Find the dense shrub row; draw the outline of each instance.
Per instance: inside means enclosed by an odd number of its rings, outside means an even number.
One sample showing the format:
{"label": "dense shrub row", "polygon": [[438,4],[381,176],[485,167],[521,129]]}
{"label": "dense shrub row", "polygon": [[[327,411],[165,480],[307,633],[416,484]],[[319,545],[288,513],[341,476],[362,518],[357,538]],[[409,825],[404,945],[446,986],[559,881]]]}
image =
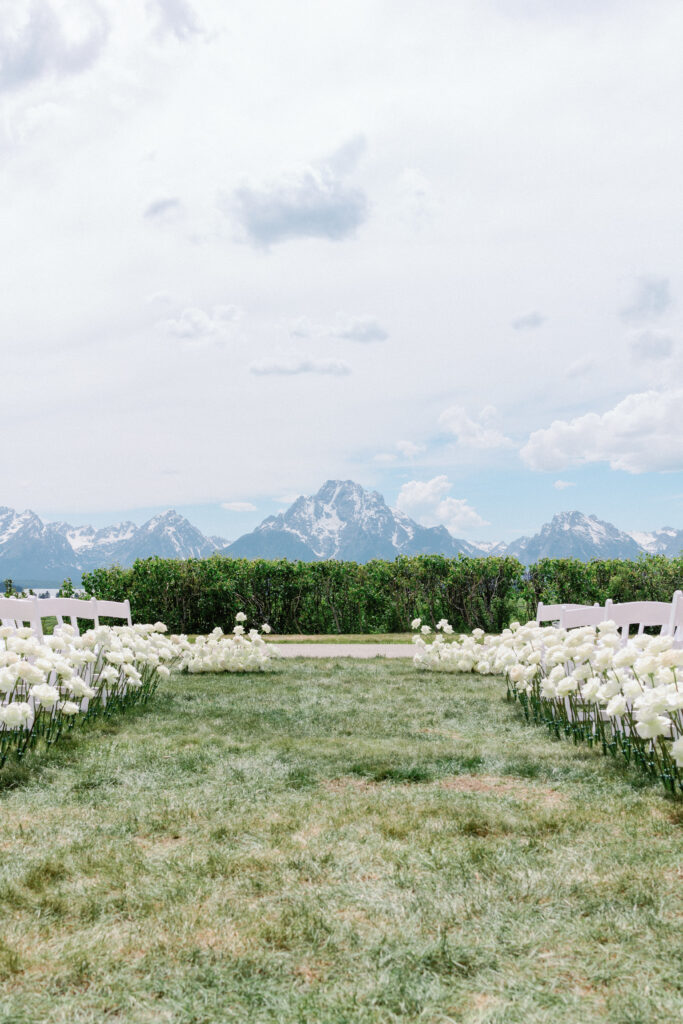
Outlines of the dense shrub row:
{"label": "dense shrub row", "polygon": [[101,599],[130,599],[134,622],[164,621],[173,632],[205,633],[217,626],[231,630],[237,611],[245,611],[251,623],[268,622],[277,633],[372,633],[408,631],[415,615],[433,623],[445,617],[460,631],[477,627],[496,633],[514,619],[524,621],[535,614],[537,601],[586,603],[646,599],[670,600],[674,589],[683,588],[683,559],[649,555],[634,562],[615,560],[584,563],[571,559],[545,559],[526,570],[515,558],[448,558],[436,555],[401,557],[392,562],[375,560],[365,564],[330,561],[314,563],[236,559],[215,555],[207,559],[171,560],[156,558],[137,560],[131,569],[109,568],[83,574],[84,586],[90,594]]}

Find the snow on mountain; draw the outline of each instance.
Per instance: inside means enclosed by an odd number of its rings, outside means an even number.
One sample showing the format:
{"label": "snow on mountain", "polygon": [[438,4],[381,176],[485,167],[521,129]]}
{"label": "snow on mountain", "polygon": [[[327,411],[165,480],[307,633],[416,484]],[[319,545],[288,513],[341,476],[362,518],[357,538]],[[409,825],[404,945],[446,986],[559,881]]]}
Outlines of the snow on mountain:
{"label": "snow on mountain", "polygon": [[504,556],[507,550],[507,545],[503,542],[479,542],[472,542],[473,547],[484,556]]}
{"label": "snow on mountain", "polygon": [[650,532],[631,532],[630,536],[648,553],[675,556],[679,554],[683,548],[683,530],[677,530],[672,527],[664,527],[658,530]]}
{"label": "snow on mountain", "polygon": [[19,580],[25,585],[53,578],[60,582],[75,569],[75,554],[67,540],[49,524],[44,524],[36,514],[29,510],[19,513],[9,507],[0,507],[0,578]]}
{"label": "snow on mountain", "polygon": [[75,527],[65,522],[45,523],[32,511],[20,512],[0,506],[0,578],[13,578],[15,583],[25,586],[58,586],[66,576],[79,580],[81,572],[109,564],[131,565],[135,559],[156,555],[169,558],[206,557],[223,545],[207,538],[186,519],[173,509],[153,517],[140,527],[129,521],[98,529],[88,525]]}
{"label": "snow on mountain", "polygon": [[145,558],[152,554],[167,558],[196,558],[207,557],[215,550],[215,546],[195,527],[183,516],[172,509],[153,517],[134,531],[130,537],[116,546],[117,560],[126,565],[131,564],[137,558]]}
{"label": "snow on mountain", "polygon": [[133,537],[137,529],[136,525],[132,522],[126,521],[97,530],[93,527],[88,525],[75,527],[63,522],[50,523],[50,527],[63,535],[77,554],[94,551],[102,555],[104,551]]}
{"label": "snow on mountain", "polygon": [[611,524],[600,520],[595,516],[574,511],[555,514],[550,523],[544,524],[539,533],[531,537],[522,537],[508,546],[506,554],[515,556],[525,564],[531,564],[542,558],[576,558],[580,560],[620,558],[635,559],[644,551],[632,536],[619,530]]}
{"label": "snow on mountain", "polygon": [[315,495],[299,497],[285,512],[267,518],[252,532],[241,537],[224,550],[227,555],[254,558],[284,557],[314,560],[333,559],[365,562],[374,558],[392,559],[401,554],[438,553],[454,555],[461,551],[467,554],[475,554],[474,546],[455,538],[443,527],[423,527],[398,510],[390,508],[378,491],[368,491],[352,481],[328,480]]}

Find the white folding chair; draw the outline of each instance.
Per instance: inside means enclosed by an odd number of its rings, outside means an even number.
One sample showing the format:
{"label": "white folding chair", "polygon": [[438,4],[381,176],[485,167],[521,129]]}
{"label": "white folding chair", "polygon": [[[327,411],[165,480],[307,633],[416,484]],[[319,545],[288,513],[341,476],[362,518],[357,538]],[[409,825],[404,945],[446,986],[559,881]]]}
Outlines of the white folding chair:
{"label": "white folding chair", "polygon": [[571,604],[562,605],[558,604],[547,605],[540,601],[537,607],[536,621],[538,625],[545,621],[553,622],[557,622],[561,619],[563,608],[578,608],[582,606]]}
{"label": "white folding chair", "polygon": [[78,634],[79,632],[78,619],[96,621],[96,602],[92,600],[85,600],[74,598],[56,598],[49,598],[37,599],[41,618],[56,616],[58,626],[63,625],[65,616]]}
{"label": "white folding chair", "polygon": [[94,599],[93,603],[96,607],[95,624],[99,625],[99,616],[121,619],[125,619],[128,625],[131,626],[132,622],[129,599],[119,602]]}
{"label": "white folding chair", "polygon": [[0,598],[0,620],[3,625],[9,625],[18,628],[24,625],[29,625],[38,636],[42,637],[43,633],[40,613],[38,609],[38,598],[5,598]]}
{"label": "white folding chair", "polygon": [[683,646],[683,592],[679,590],[674,593],[671,608],[671,615],[668,628],[668,635],[673,636],[674,640],[674,646],[679,647]]}
{"label": "white folding chair", "polygon": [[568,629],[577,628],[585,626],[596,626],[608,618],[605,607],[596,603],[594,606],[574,606],[566,605],[562,607],[561,614],[559,622],[560,628]]}
{"label": "white folding chair", "polygon": [[615,622],[619,628],[623,639],[627,641],[631,627],[637,627],[638,634],[643,634],[645,627],[659,628],[659,632],[664,635],[669,635],[671,630],[672,603],[655,601],[648,601],[613,603],[609,598],[605,606],[606,618]]}

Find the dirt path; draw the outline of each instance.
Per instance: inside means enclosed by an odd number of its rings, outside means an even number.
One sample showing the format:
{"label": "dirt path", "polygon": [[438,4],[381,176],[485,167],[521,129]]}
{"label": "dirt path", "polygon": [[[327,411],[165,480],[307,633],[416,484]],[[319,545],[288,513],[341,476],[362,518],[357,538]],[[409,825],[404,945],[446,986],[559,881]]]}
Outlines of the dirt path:
{"label": "dirt path", "polygon": [[392,644],[380,643],[358,644],[343,644],[335,643],[327,644],[287,643],[270,645],[284,658],[304,657],[309,658],[331,658],[346,657],[364,659],[379,657],[396,658],[411,658],[415,652],[412,644]]}

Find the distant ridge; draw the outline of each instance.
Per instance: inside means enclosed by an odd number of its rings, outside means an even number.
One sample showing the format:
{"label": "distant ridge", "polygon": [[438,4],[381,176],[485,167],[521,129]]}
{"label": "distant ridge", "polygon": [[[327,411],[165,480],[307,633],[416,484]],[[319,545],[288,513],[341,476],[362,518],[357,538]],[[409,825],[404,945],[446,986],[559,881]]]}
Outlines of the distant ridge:
{"label": "distant ridge", "polygon": [[531,564],[542,558],[576,558],[585,562],[593,558],[606,559],[616,558],[633,559],[638,557],[644,550],[632,536],[619,530],[614,526],[593,516],[576,511],[555,514],[550,523],[544,524],[539,533],[531,537],[521,537],[506,548],[506,554],[513,555],[525,564]]}
{"label": "distant ridge", "polygon": [[126,566],[131,565],[136,558],[154,555],[172,558],[205,557],[224,545],[207,538],[185,518],[172,509],[154,517],[139,527],[129,521],[97,530],[91,526],[74,527],[65,522],[43,523],[37,515],[29,510],[19,513],[9,507],[0,507],[0,579],[12,578],[15,583],[25,587],[57,587],[67,576],[78,582],[83,571],[116,563]]}
{"label": "distant ridge", "polygon": [[611,524],[576,510],[558,513],[533,536],[519,538],[510,544],[467,541],[453,537],[444,526],[425,527],[386,503],[382,495],[350,480],[327,480],[315,495],[299,497],[285,512],[267,518],[255,529],[231,543],[218,536],[207,537],[173,508],[155,516],[139,527],[129,521],[98,529],[91,526],[74,527],[64,522],[45,523],[30,509],[20,513],[9,507],[0,507],[0,582],[9,577],[18,585],[37,588],[58,586],[67,575],[77,583],[83,571],[116,563],[125,566],[151,555],[170,558],[206,557],[217,551],[231,557],[316,561],[334,558],[362,562],[377,558],[393,560],[397,555],[434,554],[473,556],[510,555],[529,565],[543,557],[572,557],[581,560],[618,558],[633,559],[644,553],[677,556],[683,552],[683,530],[667,526],[649,533],[626,533]]}

